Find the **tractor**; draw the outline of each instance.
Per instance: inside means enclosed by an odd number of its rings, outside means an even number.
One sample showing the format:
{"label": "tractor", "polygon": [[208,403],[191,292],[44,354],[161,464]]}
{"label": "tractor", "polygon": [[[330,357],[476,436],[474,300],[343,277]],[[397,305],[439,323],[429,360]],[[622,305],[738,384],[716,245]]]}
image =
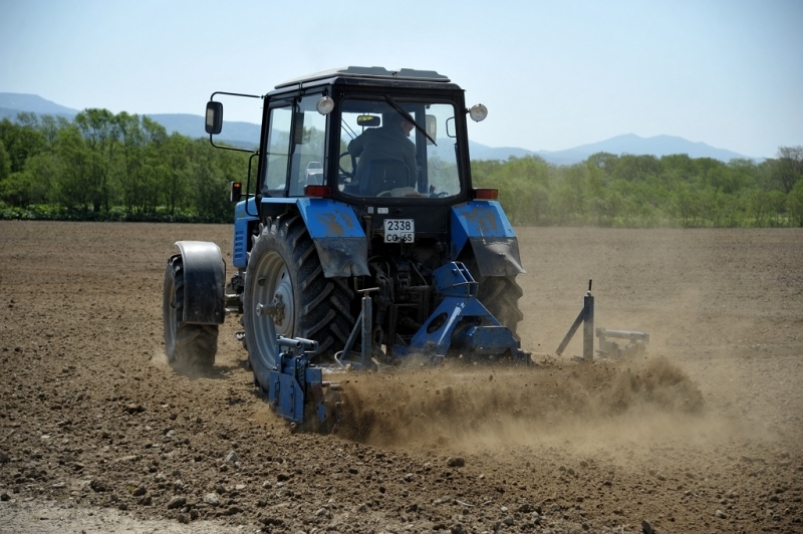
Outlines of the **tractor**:
{"label": "tractor", "polygon": [[[435,71],[350,66],[282,82],[266,95],[215,92],[206,106],[205,125],[212,144],[220,149],[249,150],[215,141],[223,126],[223,105],[219,96],[262,99],[260,146],[251,152],[246,182],[233,182],[234,230],[230,279],[218,245],[209,242],[178,241],[178,252],[168,260],[164,286],[165,347],[169,362],[202,366],[214,365],[219,326],[229,312],[241,316],[242,331],[237,334],[246,349],[257,386],[299,418],[311,398],[320,401],[321,371],[330,366],[368,369],[415,360],[437,364],[450,357],[470,362],[491,361],[529,362],[529,355],[521,350],[517,327],[523,316],[517,304],[523,292],[515,279],[523,270],[516,235],[493,189],[472,187],[467,120],[482,121],[488,113],[482,103],[467,109],[462,88]],[[368,140],[385,136],[403,145],[397,151],[387,143],[369,155]]]}

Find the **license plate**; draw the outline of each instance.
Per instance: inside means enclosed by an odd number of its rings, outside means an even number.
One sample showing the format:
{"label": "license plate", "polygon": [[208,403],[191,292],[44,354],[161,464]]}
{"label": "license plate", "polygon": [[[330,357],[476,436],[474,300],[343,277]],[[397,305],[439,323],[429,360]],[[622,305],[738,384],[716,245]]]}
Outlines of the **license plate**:
{"label": "license plate", "polygon": [[414,234],[415,232],[413,219],[384,219],[384,243],[410,243],[414,242]]}

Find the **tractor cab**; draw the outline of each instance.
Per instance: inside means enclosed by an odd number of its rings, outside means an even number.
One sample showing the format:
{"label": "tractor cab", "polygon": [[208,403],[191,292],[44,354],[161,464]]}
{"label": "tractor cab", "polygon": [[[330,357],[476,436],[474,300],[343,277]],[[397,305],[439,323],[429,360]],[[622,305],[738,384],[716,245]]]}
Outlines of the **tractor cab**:
{"label": "tractor cab", "polygon": [[[381,197],[385,203],[452,205],[471,198],[470,171],[463,90],[444,76],[433,71],[406,69],[391,71],[378,67],[349,67],[316,74],[282,83],[264,97],[263,130],[256,175],[250,178],[248,192],[266,198],[327,197],[351,204],[373,204]],[[216,134],[222,124],[222,105],[212,100],[207,109],[207,133]],[[468,113],[477,122],[487,115],[485,107],[477,104]]]}
{"label": "tractor cab", "polygon": [[[521,291],[514,278],[523,272],[515,233],[496,198],[496,191],[472,189],[466,117],[480,122],[488,113],[482,104],[466,109],[463,89],[435,71],[350,66],[283,82],[265,96],[254,96],[262,101],[262,129],[258,149],[252,152],[246,186],[235,192],[234,236],[231,265],[238,270],[226,288],[226,309],[243,312],[244,342],[255,362],[265,361],[265,370],[276,365],[274,334],[316,341],[321,360],[352,354],[358,330],[365,359],[375,346],[390,360],[422,352],[441,359],[451,352],[481,358],[520,354],[516,327],[521,318],[518,301]],[[212,142],[223,126],[223,108],[215,95],[253,96],[215,92],[207,106],[206,127]],[[216,257],[216,249],[208,245],[208,258]],[[267,315],[274,315],[274,326],[268,327]]]}

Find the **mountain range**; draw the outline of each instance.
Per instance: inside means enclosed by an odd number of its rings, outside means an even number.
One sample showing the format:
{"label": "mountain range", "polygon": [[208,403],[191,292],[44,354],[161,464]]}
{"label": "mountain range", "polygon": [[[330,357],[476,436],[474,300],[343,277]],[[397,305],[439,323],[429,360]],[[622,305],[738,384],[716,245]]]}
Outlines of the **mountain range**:
{"label": "mountain range", "polygon": [[[700,142],[692,142],[680,137],[663,135],[646,138],[630,133],[598,142],[558,151],[534,151],[516,147],[493,147],[470,141],[469,149],[473,160],[506,160],[511,157],[539,156],[551,164],[568,165],[583,161],[593,154],[603,152],[619,155],[652,155],[658,157],[674,154],[685,154],[693,158],[711,158],[726,162],[732,159],[751,159],[744,155]],[[60,105],[36,95],[13,93],[0,93],[0,118],[15,119],[19,112],[29,112],[42,115],[54,115],[72,119],[80,111]],[[191,138],[206,137],[203,116],[188,114],[145,114],[151,119],[165,127],[168,133],[177,133]],[[221,135],[215,139],[241,146],[253,146],[260,136],[260,125],[246,122],[226,121]]]}

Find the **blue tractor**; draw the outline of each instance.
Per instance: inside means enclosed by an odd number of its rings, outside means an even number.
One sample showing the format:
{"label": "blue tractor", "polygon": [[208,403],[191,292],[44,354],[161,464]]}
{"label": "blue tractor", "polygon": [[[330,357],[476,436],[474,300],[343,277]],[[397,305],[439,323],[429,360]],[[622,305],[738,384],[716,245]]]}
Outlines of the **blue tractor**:
{"label": "blue tractor", "polygon": [[[317,397],[320,370],[334,364],[362,368],[397,364],[415,356],[436,363],[444,359],[529,361],[515,331],[523,316],[517,305],[522,292],[515,278],[523,272],[517,238],[493,190],[472,187],[466,119],[483,120],[488,112],[482,104],[466,108],[463,89],[438,72],[407,69],[393,71],[377,67],[347,67],[287,81],[264,96],[214,92],[206,110],[206,128],[212,143],[220,148],[238,149],[214,143],[223,126],[223,107],[217,95],[261,98],[263,110],[260,144],[251,156],[246,184],[232,183],[235,206],[232,266],[236,270],[228,281],[220,251],[215,243],[180,241],[179,252],[168,260],[164,289],[165,350],[171,362],[204,366],[214,365],[219,325],[228,311],[241,314],[242,338],[257,385],[276,402],[299,403],[297,396]],[[282,393],[281,380],[289,380],[295,396]]]}

